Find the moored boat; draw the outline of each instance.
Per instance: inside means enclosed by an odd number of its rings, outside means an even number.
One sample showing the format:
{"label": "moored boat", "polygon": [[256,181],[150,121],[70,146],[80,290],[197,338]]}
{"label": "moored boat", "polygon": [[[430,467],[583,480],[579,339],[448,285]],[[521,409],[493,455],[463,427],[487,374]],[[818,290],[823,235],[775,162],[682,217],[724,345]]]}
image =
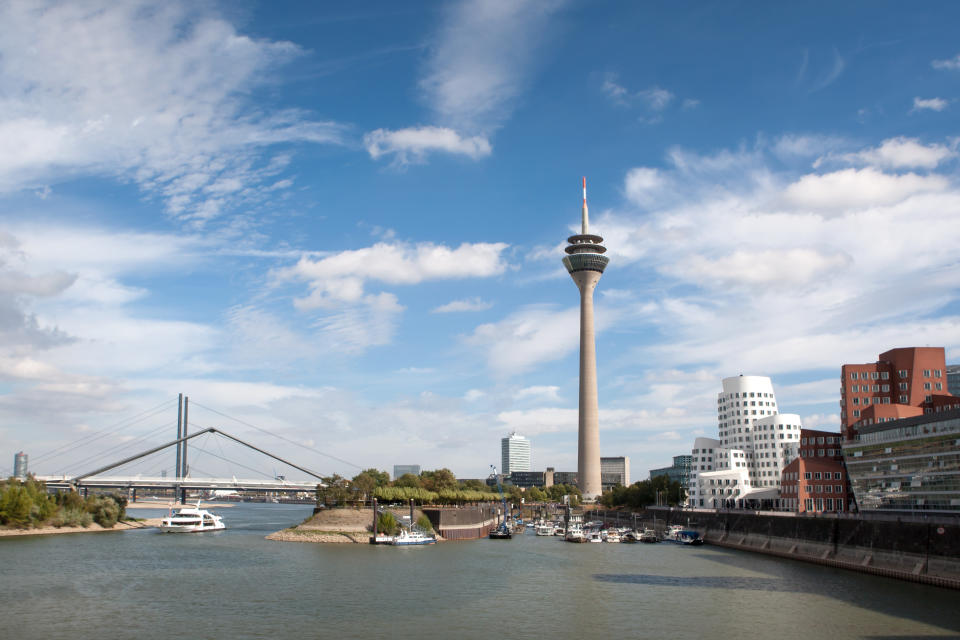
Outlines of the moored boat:
{"label": "moored boat", "polygon": [[175,511],[171,511],[162,519],[158,528],[161,533],[205,532],[226,529],[225,525],[221,517],[201,508],[199,500],[195,507],[184,507]]}
{"label": "moored boat", "polygon": [[701,535],[696,530],[681,530],[676,535],[676,542],[685,545],[689,545],[698,546],[704,544],[704,541]]}
{"label": "moored boat", "polygon": [[396,546],[408,546],[427,545],[436,543],[436,539],[433,535],[428,535],[419,530],[415,530],[402,529],[399,535],[395,536],[389,544]]}
{"label": "moored boat", "polygon": [[639,537],[639,541],[645,543],[656,543],[660,541],[659,537],[657,536],[655,530],[647,528],[643,530]]}

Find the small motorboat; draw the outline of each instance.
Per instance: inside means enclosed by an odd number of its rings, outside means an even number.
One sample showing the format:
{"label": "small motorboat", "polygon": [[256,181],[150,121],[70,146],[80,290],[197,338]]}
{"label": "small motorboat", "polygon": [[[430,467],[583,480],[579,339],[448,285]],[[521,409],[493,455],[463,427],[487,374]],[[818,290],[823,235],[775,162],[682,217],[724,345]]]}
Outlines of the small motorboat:
{"label": "small motorboat", "polygon": [[436,543],[436,538],[432,535],[428,535],[416,529],[410,530],[406,529],[402,529],[398,535],[394,537],[389,543],[394,546],[408,546],[427,545]]}
{"label": "small motorboat", "polygon": [[173,511],[169,511],[166,517],[162,519],[158,528],[161,533],[191,532],[201,532],[221,530],[226,528],[222,518],[200,507],[200,500],[195,507],[186,507]]}
{"label": "small motorboat", "polygon": [[639,537],[639,541],[643,543],[658,543],[660,540],[655,531],[648,528],[643,530]]}

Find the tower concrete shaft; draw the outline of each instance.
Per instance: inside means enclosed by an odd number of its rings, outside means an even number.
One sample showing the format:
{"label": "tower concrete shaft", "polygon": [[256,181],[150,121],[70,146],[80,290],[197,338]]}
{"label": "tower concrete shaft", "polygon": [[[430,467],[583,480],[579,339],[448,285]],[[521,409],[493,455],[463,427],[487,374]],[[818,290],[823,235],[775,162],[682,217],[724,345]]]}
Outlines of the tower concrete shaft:
{"label": "tower concrete shaft", "polygon": [[563,262],[580,292],[580,368],[578,448],[578,484],[585,500],[594,501],[602,492],[599,438],[599,418],[593,302],[593,293],[610,259],[603,255],[607,249],[602,245],[603,237],[589,234],[589,226],[586,199],[586,187],[584,178],[584,196],[582,214],[582,234],[569,237]]}
{"label": "tower concrete shaft", "polygon": [[596,271],[580,271],[571,274],[580,292],[580,358],[579,381],[578,459],[578,483],[585,500],[594,500],[602,493],[599,436],[599,417],[593,301],[593,292],[602,274]]}

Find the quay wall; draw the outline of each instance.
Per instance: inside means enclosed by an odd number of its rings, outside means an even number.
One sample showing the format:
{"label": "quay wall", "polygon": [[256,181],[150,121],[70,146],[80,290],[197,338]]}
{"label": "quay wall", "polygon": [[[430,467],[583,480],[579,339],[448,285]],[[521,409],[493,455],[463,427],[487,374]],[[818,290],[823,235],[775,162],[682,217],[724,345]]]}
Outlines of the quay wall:
{"label": "quay wall", "polygon": [[436,531],[446,540],[468,540],[486,537],[491,529],[496,526],[498,517],[498,509],[492,505],[476,505],[459,507],[426,506],[422,508]]}
{"label": "quay wall", "polygon": [[[636,515],[647,526],[655,526],[661,532],[672,523],[698,530],[708,544],[771,555],[956,589],[960,589],[960,525],[955,518],[930,519],[904,518],[875,519],[852,516],[825,516],[809,517],[769,513],[648,509]],[[606,521],[615,520],[614,512],[600,512],[596,514]]]}

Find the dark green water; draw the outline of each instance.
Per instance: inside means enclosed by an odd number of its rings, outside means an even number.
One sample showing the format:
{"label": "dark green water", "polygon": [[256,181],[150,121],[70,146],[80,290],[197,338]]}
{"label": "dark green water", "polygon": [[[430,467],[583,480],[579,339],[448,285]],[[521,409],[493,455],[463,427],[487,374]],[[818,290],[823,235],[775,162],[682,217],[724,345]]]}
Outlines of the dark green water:
{"label": "dark green water", "polygon": [[[960,636],[960,593],[712,547],[682,547],[673,545],[569,544],[552,537],[519,536],[509,541],[478,541],[409,548],[283,543],[264,540],[266,534],[299,522],[310,513],[307,507],[248,504],[221,510],[229,529],[218,533],[165,535],[150,531],[10,538],[0,539],[0,604],[4,613],[0,637],[29,639],[334,638],[538,638],[655,638],[659,640],[690,638],[883,638]],[[140,518],[162,515],[138,510]]]}

